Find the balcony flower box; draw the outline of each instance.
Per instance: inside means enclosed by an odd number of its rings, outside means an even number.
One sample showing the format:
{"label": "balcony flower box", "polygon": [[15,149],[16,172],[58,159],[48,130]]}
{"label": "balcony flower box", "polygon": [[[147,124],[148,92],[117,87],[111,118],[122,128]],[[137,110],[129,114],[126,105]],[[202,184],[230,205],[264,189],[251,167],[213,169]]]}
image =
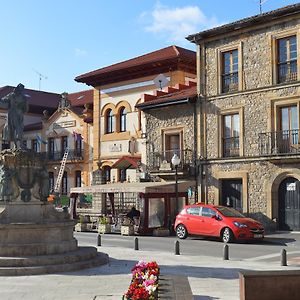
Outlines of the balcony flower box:
{"label": "balcony flower box", "polygon": [[134,226],[132,225],[122,225],[121,228],[121,235],[134,235]]}
{"label": "balcony flower box", "polygon": [[111,233],[111,224],[99,224],[98,227],[98,233],[103,234],[107,233]]}

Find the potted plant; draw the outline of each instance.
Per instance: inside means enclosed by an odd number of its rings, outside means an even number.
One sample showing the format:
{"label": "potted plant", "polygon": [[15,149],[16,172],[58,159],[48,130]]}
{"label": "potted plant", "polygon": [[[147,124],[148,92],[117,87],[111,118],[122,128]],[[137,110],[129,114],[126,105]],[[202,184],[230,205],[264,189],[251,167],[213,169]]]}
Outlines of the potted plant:
{"label": "potted plant", "polygon": [[130,218],[125,218],[122,223],[121,228],[121,235],[134,235],[134,226]]}
{"label": "potted plant", "polygon": [[100,216],[102,217],[99,217],[98,224],[98,233],[103,234],[112,232],[111,231],[111,224],[109,224],[109,221],[107,217],[104,216]]}
{"label": "potted plant", "polygon": [[79,221],[75,226],[75,231],[79,232],[83,231],[87,231],[88,227],[87,229],[87,223],[85,221],[85,216],[81,215],[79,217]]}

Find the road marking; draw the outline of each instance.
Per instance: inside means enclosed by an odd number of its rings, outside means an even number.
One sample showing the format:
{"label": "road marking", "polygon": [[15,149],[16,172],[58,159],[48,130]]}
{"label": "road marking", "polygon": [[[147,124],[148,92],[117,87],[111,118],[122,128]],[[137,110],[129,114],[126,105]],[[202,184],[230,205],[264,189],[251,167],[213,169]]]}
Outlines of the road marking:
{"label": "road marking", "polygon": [[[244,259],[246,261],[258,261],[266,259],[268,259],[276,257],[280,257],[281,255],[281,253],[272,253],[274,254],[270,254],[256,257]],[[287,253],[287,255],[294,254],[299,254],[300,252],[300,251],[291,251]]]}

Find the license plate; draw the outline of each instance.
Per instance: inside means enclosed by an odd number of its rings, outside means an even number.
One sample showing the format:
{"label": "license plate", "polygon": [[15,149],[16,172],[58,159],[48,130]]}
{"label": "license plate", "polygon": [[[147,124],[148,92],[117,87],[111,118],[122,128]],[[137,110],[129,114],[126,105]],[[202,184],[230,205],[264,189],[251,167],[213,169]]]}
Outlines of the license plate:
{"label": "license plate", "polygon": [[263,235],[261,234],[254,234],[254,238],[263,238]]}

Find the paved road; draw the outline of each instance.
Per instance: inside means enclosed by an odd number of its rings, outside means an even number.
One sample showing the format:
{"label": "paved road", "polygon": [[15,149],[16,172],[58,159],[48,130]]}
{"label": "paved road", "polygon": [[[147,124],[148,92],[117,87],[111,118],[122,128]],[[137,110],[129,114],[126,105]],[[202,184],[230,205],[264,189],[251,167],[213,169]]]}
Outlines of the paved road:
{"label": "paved road", "polygon": [[[276,261],[280,262],[282,248],[286,250],[288,255],[288,260],[294,263],[300,262],[300,233],[293,233],[281,232],[275,234],[269,235],[261,242],[235,243],[229,244],[229,254],[230,258],[238,260],[259,261]],[[210,239],[206,239],[198,237],[190,237],[185,240],[180,240],[180,253],[183,255],[196,256],[203,255],[223,258],[223,252],[224,244],[218,240]],[[176,237],[163,237],[141,236],[139,238],[139,249],[147,251],[157,251],[174,253],[174,244],[177,239]],[[134,248],[134,241],[135,237],[131,236],[123,236],[116,234],[106,234],[101,237],[102,246],[109,247]],[[82,233],[75,233],[75,237],[81,242],[86,244],[97,245],[97,233],[87,232]]]}

